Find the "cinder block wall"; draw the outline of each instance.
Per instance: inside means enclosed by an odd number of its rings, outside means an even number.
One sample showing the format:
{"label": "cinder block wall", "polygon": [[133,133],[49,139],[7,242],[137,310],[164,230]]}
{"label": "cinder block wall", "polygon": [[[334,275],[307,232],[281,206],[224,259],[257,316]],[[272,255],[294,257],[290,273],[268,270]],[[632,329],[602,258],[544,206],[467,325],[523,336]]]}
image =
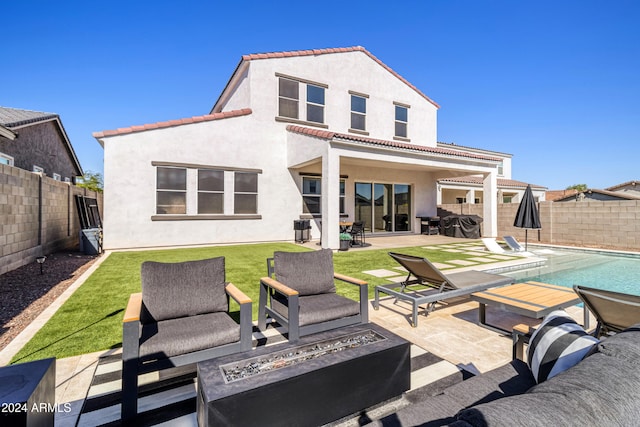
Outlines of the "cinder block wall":
{"label": "cinder block wall", "polygon": [[[636,251],[640,250],[640,200],[631,200],[627,201],[592,201],[570,202],[539,202],[539,210],[542,230],[528,230],[529,242],[536,242],[563,245],[618,249]],[[525,230],[513,226],[518,204],[498,204],[498,238],[507,235],[512,235],[522,242],[525,238]],[[442,209],[457,214],[472,214],[483,217],[483,204],[447,204],[438,207]]]}
{"label": "cinder block wall", "polygon": [[45,177],[11,166],[0,164],[0,274],[12,270],[35,260],[35,257],[66,249],[76,249],[79,244],[79,234],[80,228],[75,205],[74,195],[79,194],[97,199],[102,213],[102,194],[93,192]]}

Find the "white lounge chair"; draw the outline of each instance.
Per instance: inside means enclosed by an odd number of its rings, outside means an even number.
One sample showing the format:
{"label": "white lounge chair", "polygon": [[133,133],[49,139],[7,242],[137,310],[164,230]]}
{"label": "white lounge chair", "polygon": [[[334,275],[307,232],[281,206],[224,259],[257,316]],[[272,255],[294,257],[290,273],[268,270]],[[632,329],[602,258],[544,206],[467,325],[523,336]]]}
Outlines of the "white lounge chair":
{"label": "white lounge chair", "polygon": [[495,253],[505,253],[506,251],[497,243],[495,238],[483,238],[481,239],[488,251]]}
{"label": "white lounge chair", "polygon": [[507,245],[514,251],[520,252],[525,251],[525,248],[521,246],[517,240],[512,236],[503,236],[503,238]]}

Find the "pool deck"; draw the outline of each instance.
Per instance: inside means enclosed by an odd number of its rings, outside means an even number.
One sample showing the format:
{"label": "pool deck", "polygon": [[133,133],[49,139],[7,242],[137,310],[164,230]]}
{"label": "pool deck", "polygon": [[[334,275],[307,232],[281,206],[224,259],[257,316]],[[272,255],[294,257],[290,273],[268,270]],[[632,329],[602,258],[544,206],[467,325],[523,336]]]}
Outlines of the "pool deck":
{"label": "pool deck", "polygon": [[[478,326],[478,303],[465,299],[447,304],[441,304],[428,317],[420,313],[417,328],[410,325],[411,306],[402,302],[395,303],[392,298],[382,298],[379,310],[371,308],[369,313],[370,321],[388,329],[430,352],[471,372],[486,372],[511,361],[512,342],[510,337]],[[57,360],[56,367],[56,403],[71,403],[71,412],[56,413],[56,426],[75,426],[100,356],[121,350],[105,351]],[[12,357],[33,335],[99,265],[107,257],[103,256],[93,267],[73,284],[70,291],[62,296],[28,328],[6,347],[0,354],[0,366],[6,365]],[[399,248],[403,247],[463,243],[470,240],[436,236],[406,235],[408,236],[367,237],[367,243],[372,243],[370,247],[352,249],[358,250]],[[488,307],[487,317],[490,322],[508,330],[518,323],[536,324],[540,322]],[[542,261],[528,256],[510,260],[456,269],[460,271],[467,269],[485,270],[506,269]],[[572,307],[567,310],[578,322],[582,322],[582,308]],[[308,247],[318,248],[317,241],[305,243]]]}

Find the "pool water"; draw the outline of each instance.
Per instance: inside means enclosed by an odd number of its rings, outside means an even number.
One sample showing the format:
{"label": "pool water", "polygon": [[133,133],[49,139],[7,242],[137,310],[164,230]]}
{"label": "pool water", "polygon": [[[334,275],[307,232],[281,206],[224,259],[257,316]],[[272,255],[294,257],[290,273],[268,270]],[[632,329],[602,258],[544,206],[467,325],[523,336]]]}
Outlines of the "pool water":
{"label": "pool water", "polygon": [[640,295],[640,257],[624,255],[619,256],[607,254],[578,252],[554,249],[544,249],[542,250],[534,250],[535,255],[547,259],[545,265],[524,270],[502,273],[514,278],[519,281],[526,281],[530,280],[570,287],[576,284],[590,287],[610,290],[629,294]]}

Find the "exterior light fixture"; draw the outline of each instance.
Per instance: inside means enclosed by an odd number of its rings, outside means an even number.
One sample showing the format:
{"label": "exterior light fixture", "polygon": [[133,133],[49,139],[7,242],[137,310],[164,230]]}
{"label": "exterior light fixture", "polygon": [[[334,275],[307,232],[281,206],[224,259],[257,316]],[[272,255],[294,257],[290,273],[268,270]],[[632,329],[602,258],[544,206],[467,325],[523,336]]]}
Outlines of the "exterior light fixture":
{"label": "exterior light fixture", "polygon": [[46,260],[46,256],[39,256],[35,258],[37,262],[40,266],[40,273],[42,276],[43,272],[43,265]]}

